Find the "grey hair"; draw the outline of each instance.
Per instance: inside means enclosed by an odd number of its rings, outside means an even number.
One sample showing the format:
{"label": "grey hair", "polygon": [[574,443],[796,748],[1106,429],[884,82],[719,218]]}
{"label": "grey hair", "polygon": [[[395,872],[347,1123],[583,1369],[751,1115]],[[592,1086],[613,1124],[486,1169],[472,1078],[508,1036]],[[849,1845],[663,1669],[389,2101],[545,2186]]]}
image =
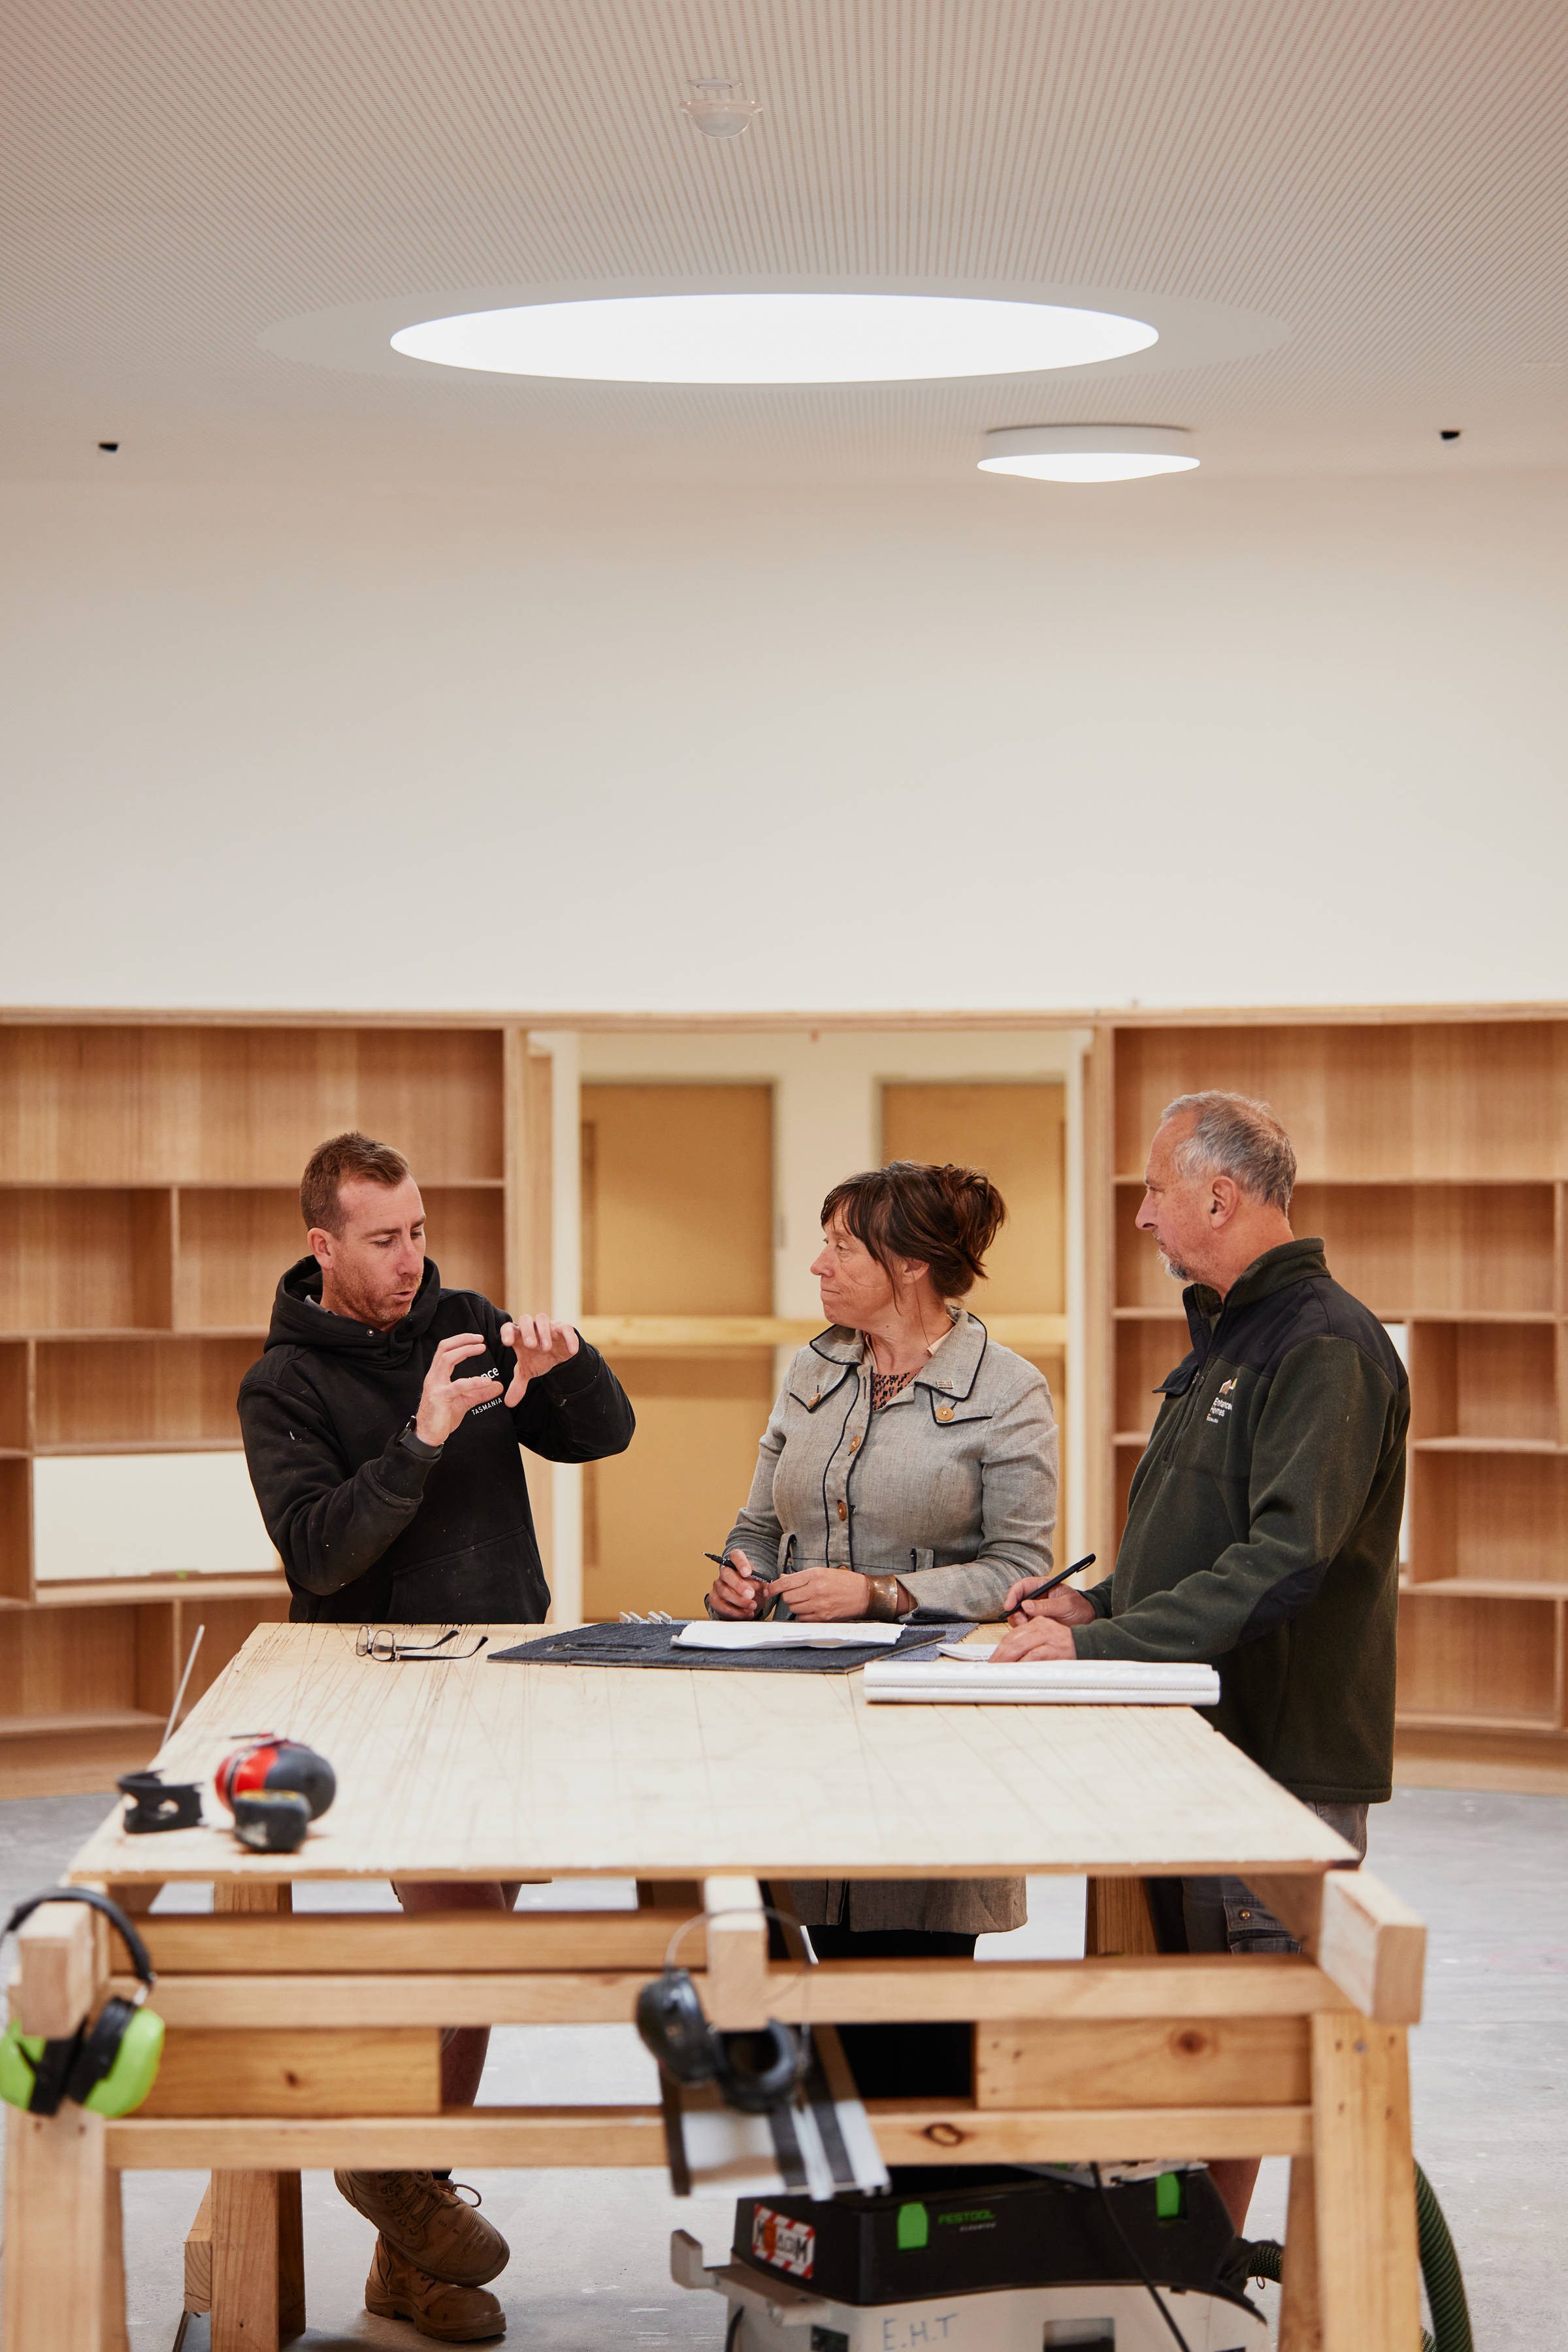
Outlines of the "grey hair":
{"label": "grey hair", "polygon": [[1268,1104],[1235,1093],[1209,1090],[1180,1096],[1165,1107],[1161,1121],[1195,1112],[1195,1123],[1174,1154],[1176,1168],[1185,1177],[1224,1172],[1252,1200],[1288,1213],[1296,1178],[1296,1154],[1282,1124]]}

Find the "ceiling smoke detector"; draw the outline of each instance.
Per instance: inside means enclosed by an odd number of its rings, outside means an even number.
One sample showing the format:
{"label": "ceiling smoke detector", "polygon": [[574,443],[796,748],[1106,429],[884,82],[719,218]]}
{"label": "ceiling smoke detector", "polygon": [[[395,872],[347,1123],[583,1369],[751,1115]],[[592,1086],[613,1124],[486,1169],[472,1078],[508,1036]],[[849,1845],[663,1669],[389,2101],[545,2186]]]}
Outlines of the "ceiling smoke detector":
{"label": "ceiling smoke detector", "polygon": [[682,103],[681,110],[697,130],[709,138],[721,139],[733,138],[746,131],[763,110],[762,103],[747,96],[741,82],[728,79],[700,79],[689,82],[691,97]]}
{"label": "ceiling smoke detector", "polygon": [[1078,425],[1003,428],[987,433],[979,469],[1059,482],[1100,482],[1125,480],[1194,469],[1200,462],[1185,428],[1134,425]]}

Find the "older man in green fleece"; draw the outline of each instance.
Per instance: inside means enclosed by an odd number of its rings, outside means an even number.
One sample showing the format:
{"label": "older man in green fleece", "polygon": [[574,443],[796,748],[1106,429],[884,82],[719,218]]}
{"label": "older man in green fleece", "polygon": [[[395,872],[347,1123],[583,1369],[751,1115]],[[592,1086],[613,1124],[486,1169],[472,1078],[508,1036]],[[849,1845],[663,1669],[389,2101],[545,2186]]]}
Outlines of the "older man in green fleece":
{"label": "older man in green fleece", "polygon": [[[995,1657],[1212,1661],[1221,1675],[1215,1726],[1364,1854],[1367,1807],[1391,1795],[1398,1560],[1409,1402],[1405,1371],[1381,1322],[1330,1276],[1321,1241],[1294,1236],[1289,1219],[1296,1158],[1285,1130],[1265,1104],[1212,1091],[1181,1097],[1165,1109],[1150,1151],[1137,1226],[1153,1237],[1167,1272],[1183,1282],[1192,1349],[1160,1385],[1160,1412],[1131,1486],[1128,1518],[1112,1577],[1087,1592],[1061,1590],[1037,1601],[1021,1601],[1022,1581],[1006,1597],[1012,1625]],[[1239,1879],[1150,1881],[1151,1905],[1162,1948],[1199,1951],[1294,1950],[1283,1927]],[[1258,2166],[1236,2161],[1211,2168],[1240,2229]]]}

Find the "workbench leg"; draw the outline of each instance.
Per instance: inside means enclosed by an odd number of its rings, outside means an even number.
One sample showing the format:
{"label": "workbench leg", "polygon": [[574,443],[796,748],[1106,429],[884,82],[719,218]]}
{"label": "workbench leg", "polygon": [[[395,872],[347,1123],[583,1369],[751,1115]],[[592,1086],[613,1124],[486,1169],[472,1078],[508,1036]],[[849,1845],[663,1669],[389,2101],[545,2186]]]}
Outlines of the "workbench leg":
{"label": "workbench leg", "polygon": [[1319,2288],[1323,2352],[1406,2352],[1420,2342],[1419,2280],[1405,2029],[1375,2024],[1357,2011],[1316,2014],[1311,2021],[1313,2133]]}
{"label": "workbench leg", "polygon": [[303,2332],[307,2325],[303,2251],[301,2179],[298,2170],[275,2174],[278,2189],[278,2263],[279,2336],[285,2339]]}
{"label": "workbench leg", "polygon": [[104,2117],[68,2102],[55,2116],[36,2116],[7,2107],[5,2214],[4,2340],[7,2352],[105,2352],[104,2319],[106,2165]]}
{"label": "workbench leg", "polygon": [[130,2352],[126,2317],[126,2284],[124,2266],[121,2176],[118,2170],[106,2170],[103,2247],[101,2352]]}
{"label": "workbench leg", "polygon": [[[276,2352],[281,2335],[300,2333],[306,2324],[300,2173],[214,2172],[211,2202],[211,2352]],[[292,1910],[289,1885],[220,1879],[214,1887],[214,1913],[286,1914]]]}
{"label": "workbench leg", "polygon": [[1322,2352],[1323,2340],[1319,2292],[1316,2195],[1313,2161],[1309,2156],[1291,2159],[1284,2258],[1278,2352]]}
{"label": "workbench leg", "polygon": [[212,2175],[211,2352],[276,2352],[279,2342],[279,2215],[278,2176],[272,2173],[222,2170]]}
{"label": "workbench leg", "polygon": [[1136,1877],[1089,1877],[1086,1894],[1085,1957],[1155,1954],[1159,1949],[1143,1879]]}
{"label": "workbench leg", "polygon": [[656,1881],[636,1880],[635,1885],[638,1910],[666,1910],[686,1916],[701,1913],[703,1906],[701,1885],[699,1881]]}
{"label": "workbench leg", "polygon": [[211,2311],[212,2227],[213,2188],[211,2175],[184,2243],[184,2306],[187,2313],[205,2315]]}

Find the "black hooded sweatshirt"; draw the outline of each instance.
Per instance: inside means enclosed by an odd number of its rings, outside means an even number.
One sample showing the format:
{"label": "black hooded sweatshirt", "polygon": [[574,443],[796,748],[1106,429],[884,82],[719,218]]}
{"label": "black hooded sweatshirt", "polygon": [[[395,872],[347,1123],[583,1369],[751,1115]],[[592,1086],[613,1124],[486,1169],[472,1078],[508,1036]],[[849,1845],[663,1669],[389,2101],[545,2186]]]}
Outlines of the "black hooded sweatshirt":
{"label": "black hooded sweatshirt", "polygon": [[584,1463],[624,1452],[636,1426],[630,1403],[608,1366],[586,1341],[569,1361],[531,1382],[513,1409],[498,1397],[470,1409],[437,1454],[403,1441],[436,1349],[444,1338],[468,1330],[483,1334],[484,1349],[458,1367],[454,1378],[493,1372],[509,1384],[516,1359],[499,1336],[507,1316],[477,1293],[443,1289],[432,1260],[409,1313],[386,1334],[321,1309],[321,1266],[307,1255],[280,1278],[264,1355],[244,1376],[237,1403],[248,1468],[267,1529],[281,1555],[292,1592],[292,1621],[383,1623],[542,1622],[549,1603],[519,1445],[557,1462]]}

